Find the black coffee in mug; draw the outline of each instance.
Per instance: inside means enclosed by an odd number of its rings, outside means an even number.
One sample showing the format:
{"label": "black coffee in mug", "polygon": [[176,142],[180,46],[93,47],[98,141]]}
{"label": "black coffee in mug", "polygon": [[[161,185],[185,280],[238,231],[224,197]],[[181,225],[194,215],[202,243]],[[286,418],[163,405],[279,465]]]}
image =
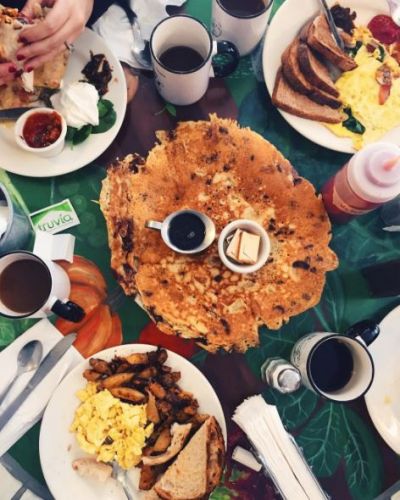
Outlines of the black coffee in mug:
{"label": "black coffee in mug", "polygon": [[335,338],[331,338],[323,342],[317,346],[311,356],[310,365],[310,375],[314,383],[320,391],[327,393],[334,392],[344,388],[348,383],[352,377],[353,373],[353,357],[350,349],[346,344]]}
{"label": "black coffee in mug", "polygon": [[235,16],[243,17],[255,15],[261,13],[265,10],[266,4],[263,0],[220,0],[220,4],[231,14]]}
{"label": "black coffee in mug", "polygon": [[202,219],[193,213],[180,213],[171,220],[168,230],[168,236],[172,245],[181,250],[186,251],[193,250],[199,247],[203,243],[206,233],[206,227]]}
{"label": "black coffee in mug", "polygon": [[198,68],[203,64],[205,59],[201,54],[191,47],[181,45],[171,47],[160,54],[159,58],[160,62],[168,69],[172,71],[186,72],[193,71]]}
{"label": "black coffee in mug", "polygon": [[27,314],[37,311],[46,301],[50,293],[52,284],[50,274],[44,264],[35,260],[27,259],[22,259],[13,262],[4,268],[0,276],[0,300],[6,307],[16,313]]}

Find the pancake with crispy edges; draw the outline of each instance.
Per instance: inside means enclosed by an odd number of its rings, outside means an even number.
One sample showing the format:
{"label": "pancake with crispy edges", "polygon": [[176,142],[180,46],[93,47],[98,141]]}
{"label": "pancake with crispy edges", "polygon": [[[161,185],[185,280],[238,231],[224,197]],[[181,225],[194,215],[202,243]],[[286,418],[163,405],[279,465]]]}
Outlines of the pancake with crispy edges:
{"label": "pancake with crispy edges", "polygon": [[[337,257],[329,248],[331,226],[321,199],[307,180],[298,176],[290,164],[275,147],[250,129],[242,129],[232,120],[220,119],[213,115],[209,121],[179,123],[175,131],[156,133],[159,143],[150,152],[146,161],[136,155],[131,155],[110,165],[100,197],[101,207],[107,222],[109,242],[112,253],[111,265],[119,282],[128,295],[139,294],[142,304],[163,332],[194,339],[211,352],[219,348],[242,351],[259,344],[258,327],[264,324],[273,329],[278,329],[290,318],[318,304],[325,282],[325,273],[338,267]],[[248,275],[235,274],[224,267],[219,258],[216,241],[205,253],[193,257],[176,254],[163,243],[159,233],[145,228],[145,220],[162,220],[172,211],[189,208],[204,212],[212,218],[219,234],[225,225],[236,219],[246,218],[259,222],[268,231],[272,245],[271,255],[266,265],[258,272]]]}

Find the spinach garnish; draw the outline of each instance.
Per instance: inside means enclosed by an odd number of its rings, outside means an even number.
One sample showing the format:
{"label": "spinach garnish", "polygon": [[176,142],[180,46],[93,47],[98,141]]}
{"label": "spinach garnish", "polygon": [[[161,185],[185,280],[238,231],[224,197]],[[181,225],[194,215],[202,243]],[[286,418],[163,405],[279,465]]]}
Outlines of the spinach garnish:
{"label": "spinach garnish", "polygon": [[344,109],[344,112],[348,115],[348,119],[342,122],[342,125],[349,130],[354,133],[359,134],[361,135],[365,133],[366,129],[364,125],[358,120],[355,118],[350,107]]}
{"label": "spinach garnish", "polygon": [[378,48],[379,52],[379,56],[377,57],[378,61],[382,62],[383,64],[386,54],[385,50],[383,46],[379,45]]}
{"label": "spinach garnish", "polygon": [[72,127],[68,127],[66,138],[66,140],[70,142],[74,145],[82,144],[91,134],[103,133],[112,128],[116,121],[116,113],[112,102],[105,99],[101,99],[98,101],[99,121],[99,125],[93,126],[88,124],[79,129]]}
{"label": "spinach garnish", "polygon": [[355,58],[358,52],[362,46],[363,45],[361,41],[357,41],[354,47],[350,47],[346,49],[349,55],[353,58]]}

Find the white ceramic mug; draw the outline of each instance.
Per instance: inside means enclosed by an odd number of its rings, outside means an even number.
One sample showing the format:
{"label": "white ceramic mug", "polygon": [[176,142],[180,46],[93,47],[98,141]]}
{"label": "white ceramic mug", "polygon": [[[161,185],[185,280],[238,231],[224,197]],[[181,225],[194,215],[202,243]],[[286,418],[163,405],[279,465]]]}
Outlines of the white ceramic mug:
{"label": "white ceramic mug", "polygon": [[[295,345],[291,354],[291,362],[300,371],[303,384],[315,393],[333,401],[342,402],[347,402],[352,401],[362,396],[369,390],[374,378],[374,363],[367,346],[373,342],[379,333],[379,326],[372,322],[366,320],[355,325],[343,335],[335,333],[318,332],[310,334],[300,339]],[[351,355],[352,361],[352,371],[348,381],[343,386],[332,391],[327,391],[322,389],[320,383],[320,374],[315,371],[312,364],[313,358],[324,343],[332,340],[344,345]]]}
{"label": "white ceramic mug", "polygon": [[[14,310],[11,306],[4,303],[5,297],[0,290],[0,315],[13,319],[30,318],[42,318],[52,313],[70,321],[77,322],[81,321],[85,314],[82,308],[76,304],[68,300],[70,292],[70,281],[68,276],[61,266],[52,261],[43,259],[34,253],[26,251],[16,251],[3,254],[0,258],[0,283],[3,287],[8,284],[2,283],[2,276],[6,269],[12,264],[19,261],[28,261],[35,262],[41,266],[40,273],[40,278],[44,284],[43,289],[43,299],[37,302],[32,310],[20,311]],[[9,287],[14,287],[14,294],[21,294],[14,283],[9,283]],[[34,294],[36,283],[30,283],[32,290]]]}
{"label": "white ceramic mug", "polygon": [[[227,8],[221,0],[213,0],[212,9],[212,35],[217,40],[228,40],[235,44],[241,56],[247,55],[255,48],[262,38],[266,30],[270,16],[273,3],[273,0],[263,0],[265,4],[265,8],[261,11],[251,14],[241,14]],[[247,0],[243,0],[244,5]]]}
{"label": "white ceramic mug", "polygon": [[[162,97],[167,101],[175,105],[190,105],[201,99],[207,90],[210,77],[223,77],[228,75],[236,69],[239,59],[239,54],[236,48],[232,43],[225,41],[214,42],[207,28],[202,22],[190,16],[184,15],[175,15],[162,20],[153,30],[150,40],[150,49],[157,88]],[[159,58],[169,49],[178,46],[188,47],[195,50],[203,59],[203,63],[199,66],[187,71],[178,71],[165,66]],[[220,60],[212,60],[217,55],[225,56]]]}

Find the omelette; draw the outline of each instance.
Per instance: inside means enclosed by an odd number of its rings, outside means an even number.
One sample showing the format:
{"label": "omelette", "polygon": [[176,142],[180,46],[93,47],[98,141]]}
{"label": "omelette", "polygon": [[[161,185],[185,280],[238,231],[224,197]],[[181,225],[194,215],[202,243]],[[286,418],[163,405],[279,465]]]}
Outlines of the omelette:
{"label": "omelette", "polygon": [[[107,223],[109,244],[111,249],[111,266],[118,281],[127,295],[136,296],[160,330],[168,334],[194,339],[202,347],[214,353],[218,349],[244,351],[259,344],[258,326],[265,325],[276,330],[292,317],[314,306],[319,302],[324,285],[326,272],[335,269],[339,262],[330,247],[331,227],[324,205],[311,183],[297,174],[291,165],[275,147],[258,134],[247,128],[242,128],[234,121],[212,115],[209,121],[181,122],[174,131],[161,131],[157,133],[159,143],[150,151],[146,160],[134,154],[110,164],[101,192],[100,204]],[[164,220],[169,213],[189,207],[207,214],[214,221],[218,235],[226,225],[236,219],[251,219],[262,225],[270,236],[272,248],[267,264],[256,273],[241,275],[226,269],[219,258],[216,240],[203,254],[191,256],[177,254],[164,245],[158,233],[145,228],[146,220]]]}
{"label": "omelette", "polygon": [[[355,149],[359,150],[367,144],[378,141],[389,131],[400,125],[400,66],[396,59],[390,55],[388,48],[377,42],[367,28],[359,27],[354,30],[353,37],[354,43],[358,43],[358,50],[355,59],[358,67],[352,71],[344,72],[336,82],[336,87],[340,93],[340,98],[344,104],[344,110],[348,116],[348,120],[342,123],[330,125],[325,125],[337,136],[351,138]],[[382,97],[382,81],[379,75],[384,71],[388,72],[392,84],[387,88],[389,95]],[[355,118],[358,123],[358,134],[354,130]]]}
{"label": "omelette", "polygon": [[146,439],[153,433],[153,424],[147,425],[146,405],[134,405],[122,402],[116,398],[107,390],[98,391],[95,383],[89,382],[86,388],[79,391],[77,395],[81,402],[75,413],[75,417],[70,429],[75,435],[80,448],[87,453],[96,455],[97,460],[106,463],[116,460],[122,468],[127,469],[135,466],[140,462]]}

